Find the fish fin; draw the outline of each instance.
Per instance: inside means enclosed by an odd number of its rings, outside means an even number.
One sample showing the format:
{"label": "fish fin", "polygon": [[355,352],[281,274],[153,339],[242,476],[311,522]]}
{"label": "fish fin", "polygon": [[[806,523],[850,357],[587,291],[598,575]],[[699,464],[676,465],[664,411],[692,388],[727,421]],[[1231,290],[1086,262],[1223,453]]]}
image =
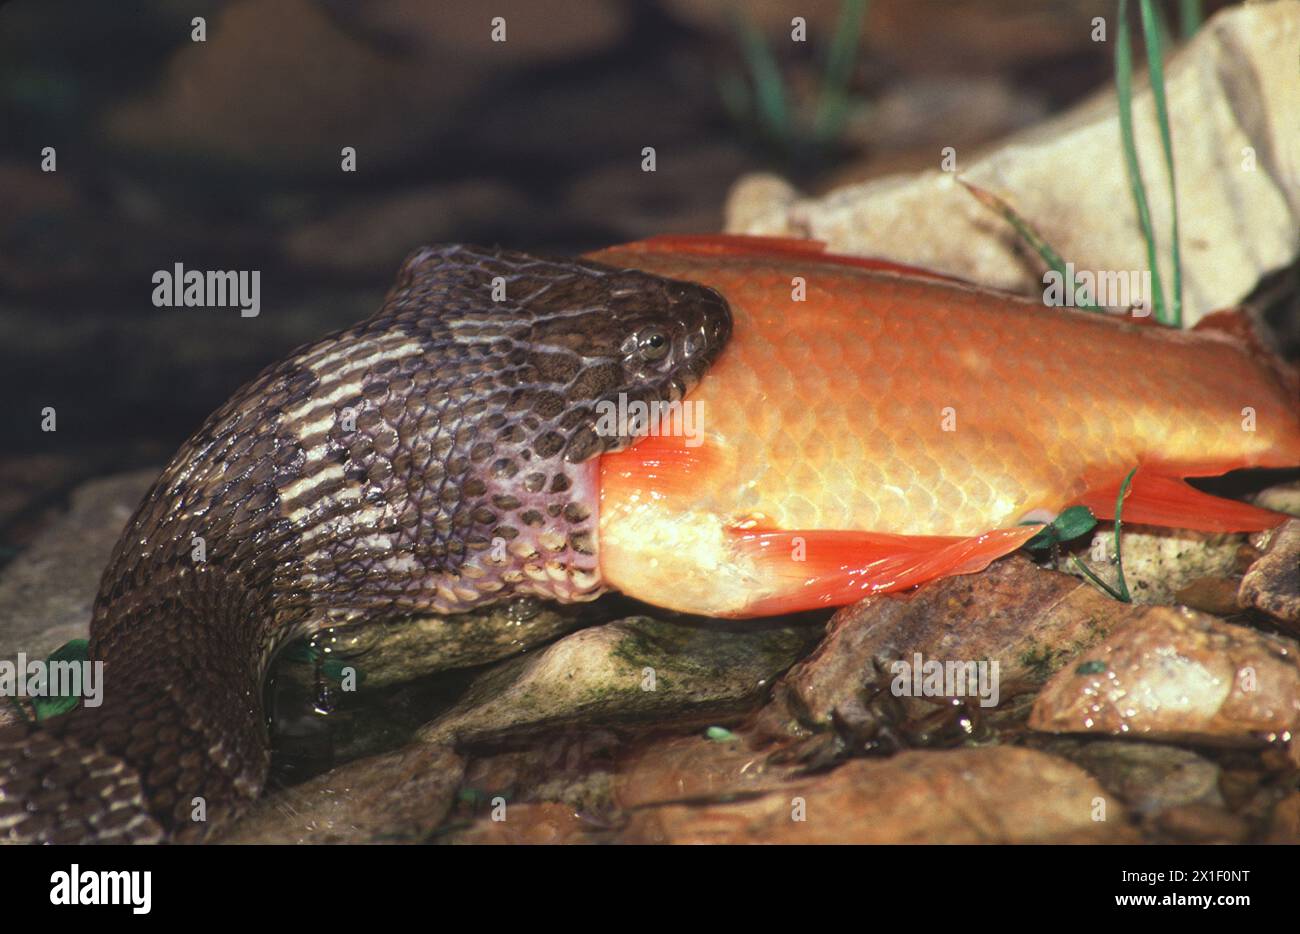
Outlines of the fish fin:
{"label": "fish fin", "polygon": [[902,590],[936,578],[981,571],[995,559],[1016,550],[1043,527],[1037,524],[991,531],[978,536],[911,536],[848,531],[802,531],[730,529],[737,550],[756,564],[773,594],[745,607],[745,615],[772,615],[847,604],[874,594]]}
{"label": "fish fin", "polygon": [[612,489],[621,483],[638,484],[652,494],[669,496],[689,490],[703,473],[716,467],[717,455],[713,448],[702,444],[691,445],[686,437],[679,434],[643,436],[625,450],[603,454],[600,461],[603,489]]}
{"label": "fish fin", "polygon": [[810,258],[824,263],[899,274],[954,283],[969,284],[966,280],[932,271],[924,268],[872,257],[852,256],[827,252],[827,244],[823,241],[795,238],[726,234],[684,234],[680,235],[661,235],[622,245],[612,249],[631,252],[661,252],[703,255],[746,256],[794,258]]}
{"label": "fish fin", "polygon": [[[1210,532],[1247,532],[1272,528],[1288,517],[1246,503],[1214,496],[1195,489],[1186,483],[1182,476],[1191,476],[1192,472],[1169,473],[1144,465],[1133,475],[1122,509],[1123,522]],[[1114,520],[1117,496],[1123,481],[1088,489],[1076,503],[1087,507],[1100,519]],[[1212,475],[1217,471],[1205,470],[1204,475]]]}

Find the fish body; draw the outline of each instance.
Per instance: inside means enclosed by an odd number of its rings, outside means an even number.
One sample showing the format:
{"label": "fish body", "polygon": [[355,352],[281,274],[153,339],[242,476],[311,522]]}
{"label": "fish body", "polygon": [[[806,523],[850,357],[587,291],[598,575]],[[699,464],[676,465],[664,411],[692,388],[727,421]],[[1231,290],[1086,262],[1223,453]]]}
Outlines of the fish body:
{"label": "fish body", "polygon": [[605,583],[650,602],[697,614],[743,616],[829,605],[984,566],[1038,531],[1018,524],[1084,502],[1104,517],[1128,471],[1139,467],[1126,508],[1129,520],[1212,530],[1263,528],[1278,521],[1271,513],[1197,493],[1181,480],[1244,468],[1300,465],[1300,402],[1244,343],[1226,334],[1180,331],[1045,305],[932,276],[881,268],[760,241],[667,239],[593,253],[594,260],[711,286],[726,298],[735,321],[731,340],[686,402],[695,407],[696,438],[653,436],[601,459],[600,562]]}

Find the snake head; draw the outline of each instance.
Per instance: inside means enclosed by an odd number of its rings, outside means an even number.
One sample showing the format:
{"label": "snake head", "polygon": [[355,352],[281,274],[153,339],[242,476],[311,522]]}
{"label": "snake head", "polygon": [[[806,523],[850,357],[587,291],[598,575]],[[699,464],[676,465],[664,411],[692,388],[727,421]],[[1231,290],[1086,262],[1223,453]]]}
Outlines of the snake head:
{"label": "snake head", "polygon": [[410,315],[415,329],[429,331],[429,340],[445,332],[458,347],[456,357],[472,362],[474,397],[490,400],[487,409],[498,407],[532,436],[531,454],[546,459],[561,455],[570,465],[630,445],[637,432],[600,430],[600,413],[614,407],[678,402],[690,392],[730,338],[733,317],[723,296],[708,286],[582,260],[543,257],[495,248],[449,245],[419,249],[408,258],[381,314]]}
{"label": "snake head", "polygon": [[[617,419],[613,429],[602,415],[612,412],[626,413],[636,403],[652,406],[683,401],[718,355],[731,335],[732,315],[724,298],[714,289],[695,283],[669,279],[638,270],[610,270],[603,274],[599,311],[572,336],[583,357],[583,369],[568,389],[572,407],[564,421],[570,436],[563,456],[573,464],[605,452],[626,448],[639,436],[635,427]],[[541,328],[548,340],[556,336],[549,326]],[[584,267],[600,269],[596,264],[583,263]]]}

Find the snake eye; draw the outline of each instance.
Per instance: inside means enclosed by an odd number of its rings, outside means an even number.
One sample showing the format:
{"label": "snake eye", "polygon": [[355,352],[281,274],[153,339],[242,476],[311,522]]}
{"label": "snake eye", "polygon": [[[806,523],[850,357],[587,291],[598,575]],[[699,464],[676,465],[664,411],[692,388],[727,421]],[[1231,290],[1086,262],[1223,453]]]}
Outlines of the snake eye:
{"label": "snake eye", "polygon": [[637,352],[645,361],[654,361],[664,358],[672,346],[668,336],[662,329],[652,327],[642,330],[637,337]]}

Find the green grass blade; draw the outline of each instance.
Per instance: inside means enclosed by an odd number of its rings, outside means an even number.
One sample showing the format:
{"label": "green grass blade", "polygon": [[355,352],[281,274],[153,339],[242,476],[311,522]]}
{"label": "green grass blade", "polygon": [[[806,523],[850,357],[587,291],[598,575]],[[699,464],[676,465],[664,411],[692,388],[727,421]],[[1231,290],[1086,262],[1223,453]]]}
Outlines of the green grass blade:
{"label": "green grass blade", "polygon": [[1169,312],[1169,324],[1182,328],[1182,294],[1179,220],[1171,137],[1163,73],[1163,56],[1160,32],[1153,19],[1154,15],[1152,0],[1141,0],[1141,15],[1147,51],[1148,69],[1159,127],[1168,180],[1171,209],[1171,253],[1172,279]]}
{"label": "green grass blade", "polygon": [[1118,598],[1125,602],[1131,602],[1131,596],[1127,587],[1123,567],[1121,536],[1122,530],[1122,515],[1123,503],[1129,490],[1132,479],[1138,468],[1134,467],[1128,474],[1122,484],[1117,496],[1115,515],[1114,544],[1115,548],[1117,573],[1117,588],[1121,596]]}
{"label": "green grass blade", "polygon": [[775,58],[760,30],[752,20],[737,12],[734,16],[742,50],[754,87],[759,122],[770,135],[779,140],[790,141],[790,128],[789,115],[785,97],[784,82]]}
{"label": "green grass blade", "polygon": [[[1015,211],[1011,205],[993,193],[959,177],[957,181],[961,184],[980,202],[1001,216],[1016,230],[1018,234],[1039,256],[1047,266],[1058,273],[1063,279],[1067,278],[1066,264],[1060,255],[1031,224]],[[1081,309],[1099,312],[1104,310],[1094,304],[1077,304]]]}
{"label": "green grass blade", "polygon": [[1107,584],[1076,556],[1072,556],[1072,560],[1077,569],[1082,573],[1096,586],[1114,599],[1119,601],[1126,602],[1119,592]]}
{"label": "green grass blade", "polygon": [[1073,565],[1093,583],[1114,599],[1126,603],[1132,603],[1131,593],[1128,589],[1123,567],[1122,544],[1122,531],[1123,525],[1122,514],[1124,501],[1129,491],[1132,479],[1138,468],[1134,467],[1127,475],[1121,485],[1117,497],[1115,510],[1114,535],[1115,562],[1117,574],[1116,587],[1107,584],[1076,556],[1072,556]]}
{"label": "green grass blade", "polygon": [[1163,323],[1169,323],[1158,264],[1158,259],[1154,232],[1134,140],[1132,113],[1132,51],[1127,15],[1127,0],[1119,0],[1116,52],[1116,81],[1119,100],[1119,112],[1122,148],[1131,192],[1146,244],[1148,261],[1153,283],[1153,305],[1157,319]]}
{"label": "green grass blade", "polygon": [[822,142],[834,139],[841,133],[848,109],[848,90],[868,8],[868,0],[843,0],[830,50],[818,110],[815,117],[813,131],[816,139]]}
{"label": "green grass blade", "polygon": [[1180,20],[1180,28],[1183,38],[1189,38],[1198,31],[1204,20],[1203,3],[1199,0],[1180,0],[1179,6]]}

